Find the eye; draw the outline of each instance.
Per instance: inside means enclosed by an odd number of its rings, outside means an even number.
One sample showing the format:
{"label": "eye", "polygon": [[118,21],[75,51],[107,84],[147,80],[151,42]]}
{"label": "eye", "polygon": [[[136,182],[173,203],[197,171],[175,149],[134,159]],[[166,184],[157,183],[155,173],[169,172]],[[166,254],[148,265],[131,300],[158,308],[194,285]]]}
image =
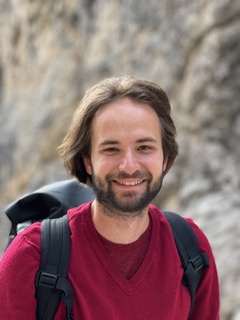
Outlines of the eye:
{"label": "eye", "polygon": [[143,145],[138,148],[139,151],[143,151],[147,152],[153,150],[153,147],[149,145]]}
{"label": "eye", "polygon": [[119,152],[119,149],[115,147],[110,147],[105,149],[102,151],[106,154],[114,154]]}

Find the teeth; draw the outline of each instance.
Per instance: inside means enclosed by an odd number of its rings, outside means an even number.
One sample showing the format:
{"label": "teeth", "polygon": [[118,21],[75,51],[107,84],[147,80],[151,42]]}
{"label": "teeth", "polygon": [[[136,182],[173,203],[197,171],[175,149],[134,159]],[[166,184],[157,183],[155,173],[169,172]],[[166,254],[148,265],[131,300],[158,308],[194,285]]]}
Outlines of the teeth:
{"label": "teeth", "polygon": [[138,182],[119,182],[119,184],[128,186],[132,186],[137,185],[141,183],[141,181],[136,181]]}

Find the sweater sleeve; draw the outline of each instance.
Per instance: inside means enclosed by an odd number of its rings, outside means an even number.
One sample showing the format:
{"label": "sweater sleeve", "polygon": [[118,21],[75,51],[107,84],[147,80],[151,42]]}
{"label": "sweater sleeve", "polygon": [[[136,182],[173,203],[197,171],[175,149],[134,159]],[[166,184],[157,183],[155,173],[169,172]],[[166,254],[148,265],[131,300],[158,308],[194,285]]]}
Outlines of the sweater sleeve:
{"label": "sweater sleeve", "polygon": [[0,291],[0,318],[3,319],[13,320],[20,319],[31,320],[36,319],[36,301],[34,297],[35,291],[34,281],[36,273],[39,268],[40,254],[39,250],[40,246],[40,225],[37,223],[28,228],[27,230],[22,232],[16,237],[3,255],[0,264],[0,284],[1,282]]}
{"label": "sweater sleeve", "polygon": [[198,238],[200,246],[200,251],[208,253],[209,262],[209,266],[204,271],[203,277],[199,286],[196,293],[195,300],[194,308],[188,320],[219,320],[220,297],[219,292],[219,285],[217,271],[215,262],[213,254],[208,240],[202,231],[196,226],[191,219],[187,219],[188,223],[189,222]]}

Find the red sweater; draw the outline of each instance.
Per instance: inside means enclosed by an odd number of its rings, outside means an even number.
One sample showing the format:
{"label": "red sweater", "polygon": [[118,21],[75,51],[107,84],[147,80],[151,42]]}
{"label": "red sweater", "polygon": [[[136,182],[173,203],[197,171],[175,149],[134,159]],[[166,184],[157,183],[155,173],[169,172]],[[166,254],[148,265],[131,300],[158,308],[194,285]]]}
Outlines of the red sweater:
{"label": "red sweater", "polygon": [[[128,281],[120,272],[108,255],[93,225],[90,213],[90,204],[86,204],[78,208],[71,209],[68,213],[72,235],[72,242],[70,266],[68,275],[74,291],[73,315],[75,320],[93,320],[97,319],[112,320],[187,320],[190,304],[190,298],[187,288],[181,282],[183,272],[180,261],[168,223],[165,218],[157,208],[150,206],[149,212],[152,222],[152,233],[148,249],[145,257],[137,272]],[[31,320],[35,319],[36,302],[34,296],[34,278],[39,267],[40,255],[40,223],[35,223],[17,237],[3,256],[0,265],[0,319],[7,320],[14,320],[18,319]],[[201,249],[209,254],[210,266],[206,269],[204,277],[196,294],[195,307],[190,320],[219,320],[219,289],[216,269],[212,253],[206,237],[192,221],[188,220],[198,237]],[[54,319],[59,320],[65,320],[65,304],[61,304]]]}

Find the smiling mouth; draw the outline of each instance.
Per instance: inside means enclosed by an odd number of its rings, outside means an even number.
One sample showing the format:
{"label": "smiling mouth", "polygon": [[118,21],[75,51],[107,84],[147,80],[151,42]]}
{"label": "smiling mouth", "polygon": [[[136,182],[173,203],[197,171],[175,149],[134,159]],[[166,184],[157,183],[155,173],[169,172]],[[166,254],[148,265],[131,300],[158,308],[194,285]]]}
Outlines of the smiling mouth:
{"label": "smiling mouth", "polygon": [[134,186],[139,185],[144,182],[144,180],[134,181],[120,181],[114,180],[114,182],[124,186]]}

